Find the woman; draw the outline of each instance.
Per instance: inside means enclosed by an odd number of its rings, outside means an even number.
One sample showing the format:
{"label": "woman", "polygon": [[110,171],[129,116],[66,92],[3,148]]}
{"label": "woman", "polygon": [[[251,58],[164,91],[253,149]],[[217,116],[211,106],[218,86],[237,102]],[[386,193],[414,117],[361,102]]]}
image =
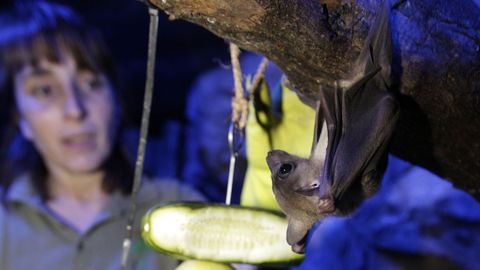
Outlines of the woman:
{"label": "woman", "polygon": [[[3,143],[1,185],[3,206],[0,210],[0,269],[119,269],[129,195],[132,185],[132,167],[124,156],[119,143],[119,134],[121,127],[119,104],[110,60],[98,34],[83,23],[68,7],[33,1],[27,4],[18,4],[0,15],[0,84],[1,98],[9,108],[9,119],[13,124]],[[167,201],[201,199],[200,195],[173,182],[158,181],[144,183],[138,196],[136,229],[140,218],[154,204]],[[144,269],[172,269],[176,262],[147,248],[140,239],[137,229],[130,256],[133,268]]]}

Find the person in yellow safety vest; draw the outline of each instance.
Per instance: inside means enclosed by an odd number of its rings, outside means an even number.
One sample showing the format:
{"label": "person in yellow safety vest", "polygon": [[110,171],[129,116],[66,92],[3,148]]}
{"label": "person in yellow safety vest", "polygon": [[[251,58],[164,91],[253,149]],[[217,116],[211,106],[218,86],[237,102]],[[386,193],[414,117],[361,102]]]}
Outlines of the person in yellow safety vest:
{"label": "person in yellow safety vest", "polygon": [[289,89],[282,79],[282,83],[271,91],[265,81],[250,100],[250,110],[249,117],[246,129],[246,148],[248,164],[247,170],[241,195],[241,205],[262,207],[272,209],[280,210],[273,193],[272,188],[271,174],[265,159],[269,151],[275,149],[280,149],[302,157],[308,157],[312,146],[314,129],[315,111],[305,104],[301,102],[296,93]]}

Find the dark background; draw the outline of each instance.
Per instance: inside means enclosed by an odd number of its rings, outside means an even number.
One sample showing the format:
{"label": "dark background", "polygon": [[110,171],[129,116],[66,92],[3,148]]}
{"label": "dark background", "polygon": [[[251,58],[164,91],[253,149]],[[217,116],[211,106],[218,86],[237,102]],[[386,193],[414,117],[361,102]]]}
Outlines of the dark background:
{"label": "dark background", "polygon": [[[156,63],[155,89],[152,113],[151,131],[153,135],[160,135],[162,122],[169,120],[184,121],[184,111],[186,96],[194,79],[204,70],[214,67],[218,67],[220,63],[228,64],[228,44],[223,40],[215,36],[206,30],[189,22],[178,20],[170,21],[165,13],[159,11],[159,27]],[[149,16],[147,7],[144,3],[134,0],[106,0],[102,1],[82,0],[58,0],[54,1],[72,6],[91,24],[99,28],[105,37],[119,70],[120,77],[125,87],[125,98],[130,124],[139,125],[141,116],[146,66]]]}

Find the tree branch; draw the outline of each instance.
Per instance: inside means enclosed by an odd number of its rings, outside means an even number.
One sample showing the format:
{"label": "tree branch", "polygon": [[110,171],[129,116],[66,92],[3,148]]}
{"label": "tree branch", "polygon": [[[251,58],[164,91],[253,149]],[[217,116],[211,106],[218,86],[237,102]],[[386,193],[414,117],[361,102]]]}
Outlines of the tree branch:
{"label": "tree branch", "polygon": [[[395,85],[402,110],[402,114],[392,144],[393,153],[403,158],[433,171],[480,198],[480,111],[480,8],[473,0],[400,0],[393,4],[391,18],[394,52],[392,70],[395,76]],[[204,27],[219,36],[232,42],[245,49],[261,53],[276,63],[284,72],[303,101],[312,106],[318,98],[318,90],[321,85],[331,85],[333,81],[346,77],[362,47],[377,12],[381,7],[381,0],[334,1],[307,0],[303,1],[249,0],[150,0],[153,4],[168,13],[172,19],[184,19]]]}

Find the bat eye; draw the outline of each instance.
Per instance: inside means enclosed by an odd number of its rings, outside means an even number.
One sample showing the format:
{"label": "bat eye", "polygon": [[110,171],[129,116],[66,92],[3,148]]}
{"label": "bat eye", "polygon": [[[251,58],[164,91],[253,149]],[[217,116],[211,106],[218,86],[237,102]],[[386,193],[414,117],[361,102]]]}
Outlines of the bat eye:
{"label": "bat eye", "polygon": [[294,166],[290,163],[286,163],[282,164],[279,170],[279,176],[284,176],[282,177],[286,176],[293,170]]}

